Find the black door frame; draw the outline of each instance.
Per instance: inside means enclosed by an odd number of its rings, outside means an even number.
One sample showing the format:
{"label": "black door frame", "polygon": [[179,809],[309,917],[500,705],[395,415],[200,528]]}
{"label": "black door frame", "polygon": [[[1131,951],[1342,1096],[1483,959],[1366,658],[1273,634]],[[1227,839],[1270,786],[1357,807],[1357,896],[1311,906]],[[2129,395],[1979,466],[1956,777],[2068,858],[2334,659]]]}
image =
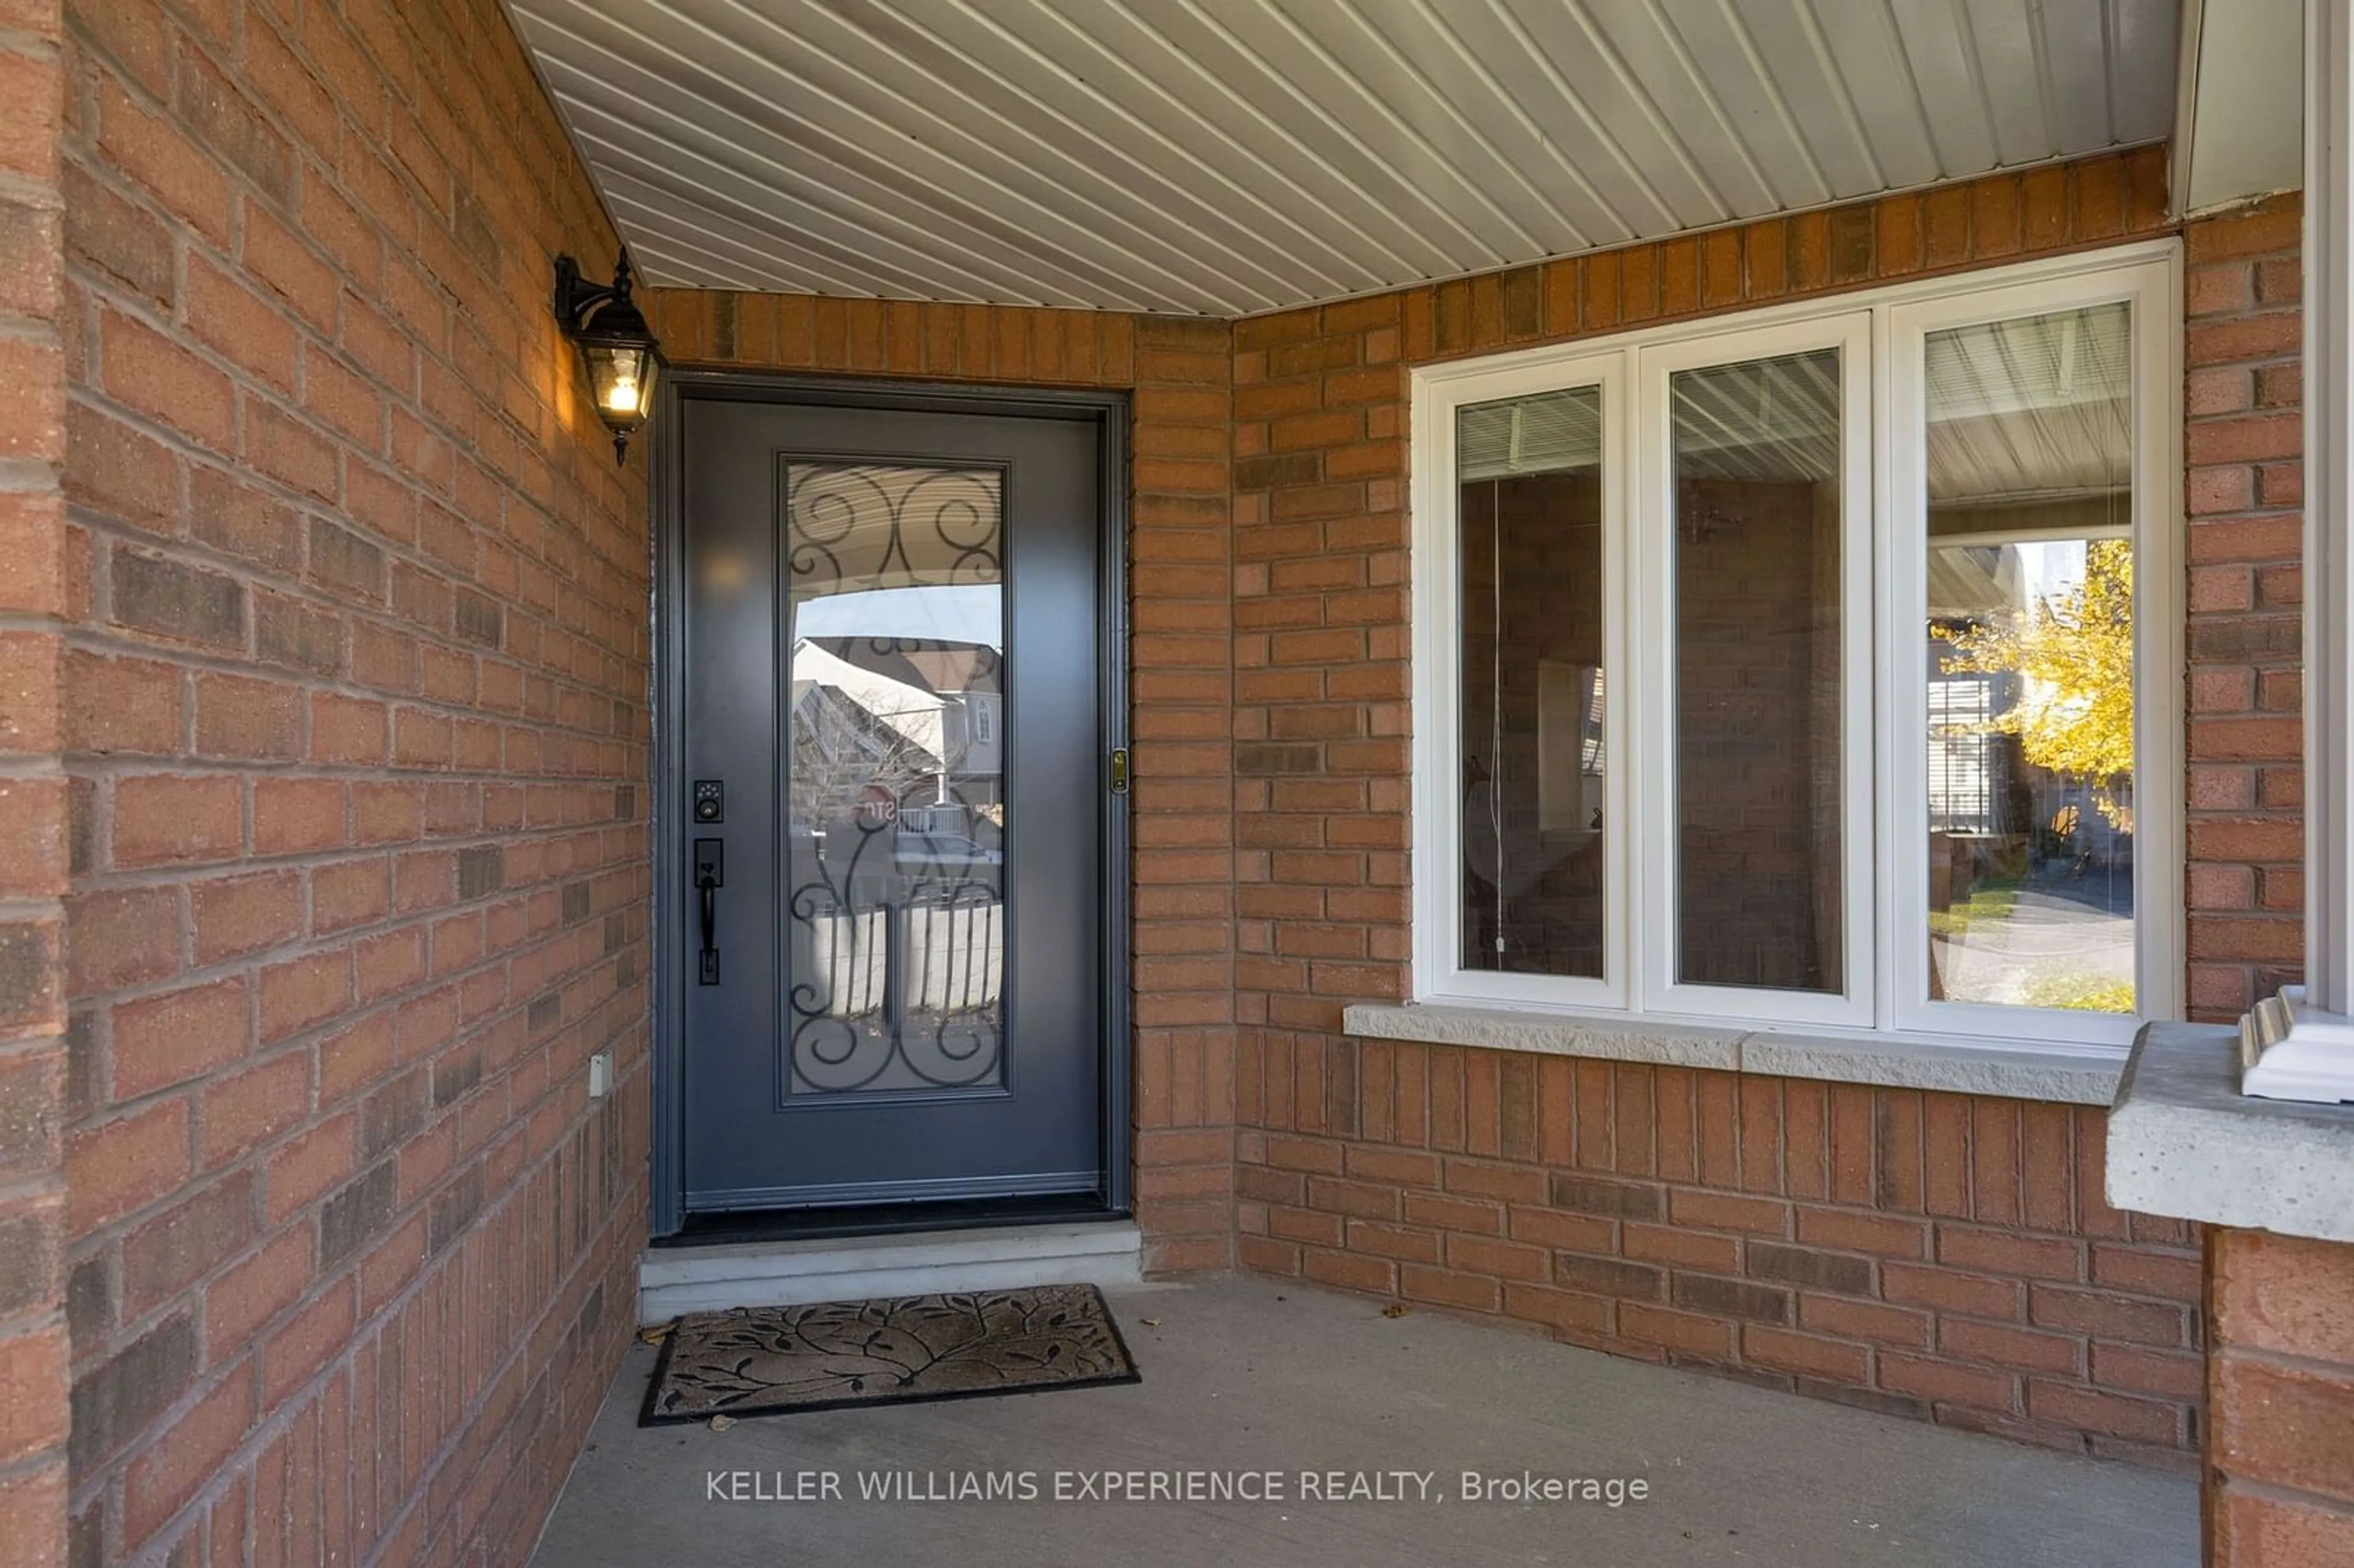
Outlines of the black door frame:
{"label": "black door frame", "polygon": [[[673,1235],[684,1225],[684,964],[688,931],[684,764],[679,727],[686,709],[679,617],[684,601],[683,405],[690,398],[957,414],[1059,418],[1093,423],[1097,430],[1102,538],[1097,592],[1106,650],[1097,685],[1102,755],[1129,747],[1128,483],[1129,395],[1124,391],[1019,387],[778,374],[693,366],[669,369],[658,389],[650,447],[653,549],[652,725],[654,752],[651,823],[653,873],[651,1230],[655,1238]],[[1131,1203],[1130,829],[1128,796],[1111,790],[1108,776],[1101,821],[1102,1107],[1103,1214],[1125,1215]]]}

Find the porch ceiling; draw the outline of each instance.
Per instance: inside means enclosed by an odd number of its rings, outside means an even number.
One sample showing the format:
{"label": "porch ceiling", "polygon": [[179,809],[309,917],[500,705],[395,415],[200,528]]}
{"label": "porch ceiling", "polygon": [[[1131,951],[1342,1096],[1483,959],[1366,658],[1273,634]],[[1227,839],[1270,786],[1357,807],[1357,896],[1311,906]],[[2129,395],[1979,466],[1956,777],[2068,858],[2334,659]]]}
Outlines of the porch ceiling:
{"label": "porch ceiling", "polygon": [[657,284],[1241,315],[1488,269],[2165,137],[2173,120],[2178,0],[507,0],[646,277]]}

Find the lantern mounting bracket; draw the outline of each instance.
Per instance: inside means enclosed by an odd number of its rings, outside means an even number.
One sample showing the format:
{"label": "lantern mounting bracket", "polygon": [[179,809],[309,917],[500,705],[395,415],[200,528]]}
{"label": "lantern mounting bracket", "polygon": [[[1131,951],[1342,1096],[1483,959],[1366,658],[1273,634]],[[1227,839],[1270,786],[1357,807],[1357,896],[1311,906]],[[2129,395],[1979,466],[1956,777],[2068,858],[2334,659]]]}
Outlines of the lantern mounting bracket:
{"label": "lantern mounting bracket", "polygon": [[610,284],[591,283],[572,257],[566,253],[557,258],[554,311],[568,335],[577,335],[590,326],[592,313],[610,301],[628,302],[633,281],[631,265],[625,249],[618,260],[614,281]]}

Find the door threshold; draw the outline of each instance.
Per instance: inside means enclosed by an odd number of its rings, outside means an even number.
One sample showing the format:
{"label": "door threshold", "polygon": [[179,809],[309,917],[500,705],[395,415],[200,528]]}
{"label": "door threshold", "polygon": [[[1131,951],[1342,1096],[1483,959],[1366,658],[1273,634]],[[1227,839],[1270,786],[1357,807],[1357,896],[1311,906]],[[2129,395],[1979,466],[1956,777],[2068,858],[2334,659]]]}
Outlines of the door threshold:
{"label": "door threshold", "polygon": [[684,1313],[1056,1284],[1125,1285],[1141,1280],[1141,1233],[1132,1219],[1098,1219],[858,1235],[821,1235],[649,1249],[640,1257],[639,1322],[663,1323]]}
{"label": "door threshold", "polygon": [[1051,1223],[1111,1222],[1129,1217],[1125,1212],[1107,1209],[1097,1193],[1074,1193],[874,1203],[757,1211],[725,1211],[689,1214],[678,1232],[649,1242],[656,1249],[830,1236],[845,1237]]}

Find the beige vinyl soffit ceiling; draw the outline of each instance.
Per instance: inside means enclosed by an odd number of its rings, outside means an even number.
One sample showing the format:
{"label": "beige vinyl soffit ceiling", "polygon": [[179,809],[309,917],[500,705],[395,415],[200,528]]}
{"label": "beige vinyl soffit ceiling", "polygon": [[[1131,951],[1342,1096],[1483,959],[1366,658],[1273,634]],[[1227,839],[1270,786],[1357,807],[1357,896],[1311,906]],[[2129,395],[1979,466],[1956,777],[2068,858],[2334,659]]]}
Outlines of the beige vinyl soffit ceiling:
{"label": "beige vinyl soffit ceiling", "polygon": [[1242,316],[2163,138],[2173,118],[2177,0],[506,0],[646,278],[658,284]]}

